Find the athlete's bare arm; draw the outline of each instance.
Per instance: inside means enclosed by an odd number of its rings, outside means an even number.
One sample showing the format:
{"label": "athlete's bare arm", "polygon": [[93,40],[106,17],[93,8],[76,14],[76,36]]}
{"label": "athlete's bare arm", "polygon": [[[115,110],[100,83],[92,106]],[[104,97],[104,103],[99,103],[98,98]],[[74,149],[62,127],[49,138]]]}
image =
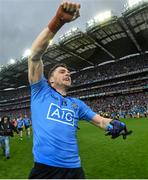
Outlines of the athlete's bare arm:
{"label": "athlete's bare arm", "polygon": [[92,124],[93,124],[100,127],[101,128],[106,129],[107,125],[112,121],[112,119],[106,118],[103,117],[97,114],[97,115],[94,116],[92,120]]}
{"label": "athlete's bare arm", "polygon": [[53,33],[47,28],[45,28],[39,35],[36,39],[32,45],[31,52],[31,54],[28,60],[28,74],[29,82],[32,83],[38,82],[40,80],[41,76],[43,73],[43,63],[41,59],[42,54],[43,54],[46,49],[48,45],[48,43],[53,36]]}
{"label": "athlete's bare arm", "polygon": [[79,14],[80,4],[69,2],[62,2],[57,11],[55,16],[53,18],[49,23],[47,27],[40,33],[33,43],[31,49],[31,54],[29,58],[28,59],[28,74],[29,82],[31,83],[35,83],[39,81],[40,80],[43,73],[43,63],[41,59],[41,57],[45,51],[48,45],[50,40],[53,38],[56,33],[65,23],[70,22],[78,18],[79,16]]}

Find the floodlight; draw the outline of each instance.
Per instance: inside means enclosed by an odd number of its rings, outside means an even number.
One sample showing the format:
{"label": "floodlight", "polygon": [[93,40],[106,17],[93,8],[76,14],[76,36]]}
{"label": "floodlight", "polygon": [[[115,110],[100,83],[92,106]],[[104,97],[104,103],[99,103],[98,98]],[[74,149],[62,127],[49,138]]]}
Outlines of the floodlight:
{"label": "floodlight", "polygon": [[24,58],[28,57],[31,53],[31,50],[30,49],[26,49],[24,52],[23,57]]}
{"label": "floodlight", "polygon": [[137,5],[144,0],[128,0],[128,7],[131,8],[136,5]]}
{"label": "floodlight", "polygon": [[79,28],[74,27],[72,28],[64,34],[65,35],[60,36],[59,41],[63,41],[64,39],[69,37],[73,35],[78,31],[79,31]]}
{"label": "floodlight", "polygon": [[79,29],[76,27],[74,27],[70,30],[73,32],[77,31]]}
{"label": "floodlight", "polygon": [[101,23],[111,18],[112,14],[111,11],[107,10],[109,11],[106,11],[102,13],[100,13],[92,19],[87,22],[87,26],[90,27],[96,24],[97,23]]}
{"label": "floodlight", "polygon": [[50,47],[53,43],[53,40],[50,40],[49,43]]}
{"label": "floodlight", "polygon": [[106,11],[102,13],[101,13],[94,17],[95,22],[100,22],[100,23],[106,20],[111,18],[111,11]]}
{"label": "floodlight", "polygon": [[74,27],[72,28],[68,31],[65,33],[65,37],[71,36],[72,34],[78,30],[79,29]]}
{"label": "floodlight", "polygon": [[0,68],[0,72],[4,67],[4,65],[1,65]]}
{"label": "floodlight", "polygon": [[88,21],[87,24],[88,27],[93,26],[95,22],[94,19],[92,19]]}
{"label": "floodlight", "polygon": [[11,58],[9,61],[9,64],[15,64],[16,60]]}

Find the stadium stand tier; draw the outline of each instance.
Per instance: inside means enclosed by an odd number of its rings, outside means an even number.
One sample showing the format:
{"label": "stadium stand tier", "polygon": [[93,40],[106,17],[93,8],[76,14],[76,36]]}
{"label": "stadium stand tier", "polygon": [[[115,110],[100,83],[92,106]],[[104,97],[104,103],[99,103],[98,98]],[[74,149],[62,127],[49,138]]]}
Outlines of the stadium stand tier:
{"label": "stadium stand tier", "polygon": [[[72,87],[68,90],[68,95],[82,99],[96,111],[113,117],[117,115],[121,117],[131,116],[135,118],[139,112],[140,116],[144,117],[148,116],[148,37],[148,2],[144,2],[133,8],[127,10],[123,12],[121,17],[114,16],[102,23],[94,23],[90,26],[88,24],[84,33],[78,28],[73,29],[59,38],[59,43],[51,45],[50,44],[42,58],[45,66],[45,76],[46,78],[50,68],[57,63],[64,63],[69,67],[73,81]],[[7,114],[13,117],[23,113],[24,114],[30,115],[30,90],[28,82],[27,58],[21,58],[14,64],[8,64],[0,69],[0,116]]]}

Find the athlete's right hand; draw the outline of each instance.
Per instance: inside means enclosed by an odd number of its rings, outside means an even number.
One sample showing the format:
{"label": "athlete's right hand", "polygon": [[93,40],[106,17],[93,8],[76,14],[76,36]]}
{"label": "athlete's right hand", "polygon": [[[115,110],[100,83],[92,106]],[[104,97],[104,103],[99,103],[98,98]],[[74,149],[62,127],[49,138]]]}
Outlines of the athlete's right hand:
{"label": "athlete's right hand", "polygon": [[79,12],[80,6],[80,4],[69,2],[62,2],[58,9],[57,10],[56,14],[52,20],[52,21],[49,22],[48,27],[51,32],[55,34],[64,24],[72,21],[76,19],[80,16]]}
{"label": "athlete's right hand", "polygon": [[76,19],[80,16],[79,10],[80,8],[80,4],[69,2],[62,2],[58,9],[56,13],[56,17],[58,18],[65,23],[68,22],[72,21]]}

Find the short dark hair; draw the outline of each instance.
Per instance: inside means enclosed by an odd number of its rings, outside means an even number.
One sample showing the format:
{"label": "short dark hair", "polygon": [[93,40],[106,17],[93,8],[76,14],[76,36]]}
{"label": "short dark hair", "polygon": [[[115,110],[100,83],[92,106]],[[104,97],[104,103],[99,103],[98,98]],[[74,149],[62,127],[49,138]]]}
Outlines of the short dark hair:
{"label": "short dark hair", "polygon": [[63,67],[67,69],[68,69],[67,65],[63,63],[59,63],[59,64],[54,65],[50,70],[48,73],[48,79],[50,79],[50,77],[51,77],[53,72],[59,67]]}
{"label": "short dark hair", "polygon": [[4,116],[1,118],[1,122],[4,122],[4,120],[6,117],[8,121],[10,121],[10,117],[8,116]]}

